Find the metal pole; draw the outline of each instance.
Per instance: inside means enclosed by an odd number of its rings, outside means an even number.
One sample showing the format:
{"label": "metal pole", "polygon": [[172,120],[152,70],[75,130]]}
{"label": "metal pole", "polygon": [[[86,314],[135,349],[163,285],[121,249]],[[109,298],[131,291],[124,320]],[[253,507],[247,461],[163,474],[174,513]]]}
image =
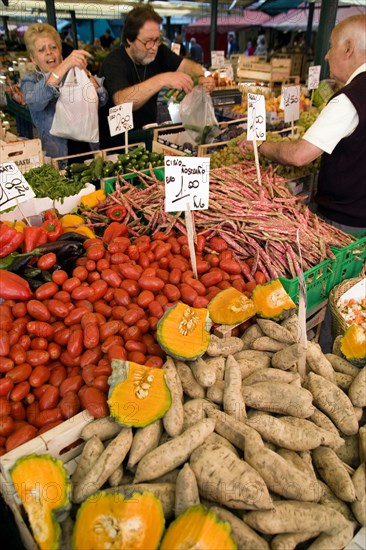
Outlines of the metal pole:
{"label": "metal pole", "polygon": [[9,41],[10,41],[10,35],[8,25],[8,21],[9,17],[7,16],[3,16],[2,19],[2,21],[4,29],[5,39]]}
{"label": "metal pole", "polygon": [[76,23],[76,19],[75,10],[74,12],[73,10],[69,12],[71,17],[71,24],[73,39],[73,45],[75,49],[78,49],[77,27]]}
{"label": "metal pole", "polygon": [[46,0],[46,5],[47,21],[48,23],[57,29],[56,18],[56,14],[54,0]]}
{"label": "metal pole", "polygon": [[95,33],[94,24],[94,20],[91,19],[90,22],[90,26],[91,40],[91,44],[93,44],[95,39]]}
{"label": "metal pole", "polygon": [[314,17],[315,2],[309,2],[309,9],[307,25],[306,34],[305,39],[306,47],[309,48],[311,47],[312,37],[313,15]]}
{"label": "metal pole", "polygon": [[[216,50],[217,39],[217,22],[218,4],[218,0],[212,0],[211,5],[211,22],[210,43],[210,51],[215,50]],[[210,63],[211,65],[211,61],[210,59]]]}
{"label": "metal pole", "polygon": [[321,69],[320,78],[323,79],[327,77],[329,73],[329,69],[328,65],[325,61],[324,58],[329,48],[329,42],[331,33],[335,25],[337,9],[338,7],[338,0],[327,0],[327,2],[322,2],[317,36],[315,48],[315,52],[314,65],[321,65]]}

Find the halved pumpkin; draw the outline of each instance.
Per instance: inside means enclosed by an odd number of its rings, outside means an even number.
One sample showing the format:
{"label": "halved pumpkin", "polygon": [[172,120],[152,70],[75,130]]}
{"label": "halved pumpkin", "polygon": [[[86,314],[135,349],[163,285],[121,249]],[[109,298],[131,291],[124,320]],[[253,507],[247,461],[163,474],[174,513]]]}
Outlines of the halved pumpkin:
{"label": "halved pumpkin", "polygon": [[362,327],[358,325],[354,324],[348,328],[344,334],[340,339],[340,350],[342,354],[347,360],[353,364],[358,367],[363,367],[366,363],[366,330]]}
{"label": "halved pumpkin", "polygon": [[210,340],[210,330],[211,324],[207,308],[194,308],[179,301],[165,312],[164,316],[159,321],[157,328],[157,337],[159,344],[169,355],[178,359],[187,360],[193,360],[203,355],[207,350]]}
{"label": "halved pumpkin", "polygon": [[264,285],[257,285],[254,289],[252,295],[252,299],[256,308],[257,316],[277,321],[282,320],[289,316],[296,309],[296,305],[286,291],[279,279],[275,279]]}
{"label": "halved pumpkin", "polygon": [[237,547],[231,535],[231,527],[228,522],[224,522],[218,518],[216,514],[208,510],[202,505],[196,505],[190,507],[174,521],[169,526],[164,536],[160,546],[160,550],[204,549],[215,550],[235,550]]}
{"label": "halved pumpkin", "polygon": [[134,427],[145,427],[163,416],[170,407],[171,403],[171,394],[165,380],[165,373],[162,369],[145,366],[129,361],[113,360],[111,364],[112,368],[112,373],[108,380],[110,388],[109,393],[108,403],[110,410],[110,414],[119,423],[125,426]]}
{"label": "halved pumpkin", "polygon": [[47,454],[43,455],[31,454],[17,459],[10,473],[13,483],[28,517],[30,526],[35,540],[41,550],[55,550],[59,548],[61,529],[56,517],[57,514],[68,508],[71,495],[71,484],[66,470],[62,461]]}
{"label": "halved pumpkin", "polygon": [[212,298],[207,307],[210,317],[213,322],[225,325],[234,325],[242,323],[255,315],[256,313],[254,302],[243,293],[233,287],[228,287],[217,294]]}
{"label": "halved pumpkin", "polygon": [[133,493],[131,497],[127,499],[121,494],[117,492],[107,494],[102,491],[94,494],[85,500],[78,510],[72,536],[72,550],[154,550],[158,547],[164,528],[165,520],[161,503],[153,494],[148,492],[140,493]]}

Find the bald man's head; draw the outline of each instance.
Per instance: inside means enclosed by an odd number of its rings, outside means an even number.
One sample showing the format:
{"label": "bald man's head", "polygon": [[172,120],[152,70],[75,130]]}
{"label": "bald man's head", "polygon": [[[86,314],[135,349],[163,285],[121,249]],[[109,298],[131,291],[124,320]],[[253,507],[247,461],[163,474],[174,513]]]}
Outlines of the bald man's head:
{"label": "bald man's head", "polygon": [[356,49],[362,51],[366,51],[366,15],[355,15],[347,18],[341,22],[335,27],[333,32],[335,33],[337,41],[341,44],[348,40],[352,40],[354,43]]}

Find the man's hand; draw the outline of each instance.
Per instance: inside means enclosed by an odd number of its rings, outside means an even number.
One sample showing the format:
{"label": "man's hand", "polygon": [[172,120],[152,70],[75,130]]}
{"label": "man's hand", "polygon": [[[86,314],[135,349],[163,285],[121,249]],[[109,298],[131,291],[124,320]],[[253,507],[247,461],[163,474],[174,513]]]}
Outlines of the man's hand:
{"label": "man's hand", "polygon": [[203,76],[199,78],[199,85],[202,85],[205,91],[209,93],[210,92],[215,88],[215,81],[213,77],[212,76],[208,76],[208,77]]}
{"label": "man's hand", "polygon": [[243,139],[245,140],[240,141],[238,145],[239,147],[239,149],[243,156],[245,156],[248,151],[253,152],[254,149],[253,144],[253,143],[254,142]]}
{"label": "man's hand", "polygon": [[164,73],[164,77],[165,82],[164,87],[177,89],[178,90],[182,90],[186,93],[190,93],[193,89],[194,85],[192,78],[186,73],[179,71],[174,72],[170,72]]}

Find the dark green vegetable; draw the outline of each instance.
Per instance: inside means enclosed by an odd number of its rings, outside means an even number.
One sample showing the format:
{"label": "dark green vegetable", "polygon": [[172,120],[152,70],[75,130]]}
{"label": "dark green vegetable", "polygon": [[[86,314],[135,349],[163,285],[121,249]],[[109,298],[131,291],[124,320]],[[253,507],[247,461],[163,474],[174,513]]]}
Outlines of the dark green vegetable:
{"label": "dark green vegetable", "polygon": [[68,180],[65,176],[61,175],[57,169],[50,165],[46,164],[30,170],[24,174],[26,180],[32,188],[37,198],[42,198],[47,197],[53,200],[59,200],[63,201],[65,197],[77,194],[85,185],[76,180]]}
{"label": "dark green vegetable", "polygon": [[88,237],[79,233],[73,232],[66,232],[68,233],[64,233],[58,237],[57,242],[64,241],[76,242],[83,243]]}

